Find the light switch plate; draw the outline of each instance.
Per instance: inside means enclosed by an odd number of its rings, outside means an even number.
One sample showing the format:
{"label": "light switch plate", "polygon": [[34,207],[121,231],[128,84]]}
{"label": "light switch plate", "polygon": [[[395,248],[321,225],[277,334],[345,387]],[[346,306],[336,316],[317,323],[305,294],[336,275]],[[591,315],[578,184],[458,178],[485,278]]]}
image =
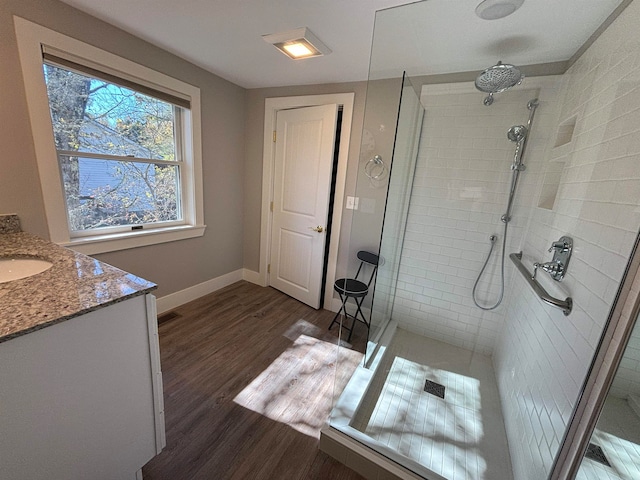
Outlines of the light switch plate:
{"label": "light switch plate", "polygon": [[346,209],[356,210],[358,209],[359,197],[347,196],[346,199]]}

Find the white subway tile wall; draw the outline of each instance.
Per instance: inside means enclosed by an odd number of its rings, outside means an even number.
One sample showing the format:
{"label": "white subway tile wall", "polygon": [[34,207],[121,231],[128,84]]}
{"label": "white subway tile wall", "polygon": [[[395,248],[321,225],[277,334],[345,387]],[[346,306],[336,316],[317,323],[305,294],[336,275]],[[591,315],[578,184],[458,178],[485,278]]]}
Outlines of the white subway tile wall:
{"label": "white subway tile wall", "polygon": [[[426,111],[422,132],[393,315],[402,328],[489,355],[503,327],[506,308],[502,305],[491,311],[484,311],[475,306],[472,299],[472,288],[490,248],[489,236],[494,234],[498,237],[488,266],[478,286],[478,302],[485,306],[494,304],[500,295],[500,258],[504,229],[500,217],[506,212],[515,144],[507,139],[507,131],[513,125],[526,124],[529,113],[526,103],[542,94],[524,159],[526,170],[521,174],[507,237],[507,254],[519,250],[542,171],[542,159],[556,119],[554,100],[556,78],[528,80],[526,85],[499,95],[491,107],[482,104],[483,95],[470,84],[436,85],[424,87],[422,98]],[[505,264],[507,292],[513,269],[507,256]]]}
{"label": "white subway tile wall", "polygon": [[542,304],[519,275],[514,278],[509,298],[506,327],[494,353],[494,359],[516,479],[539,479],[547,476],[588,369],[626,265],[640,222],[640,39],[637,35],[637,26],[640,21],[640,2],[633,2],[569,70],[564,76],[559,110],[558,125],[575,116],[576,122],[553,210],[534,208],[524,238],[523,249],[529,261],[551,258],[546,249],[563,234],[573,237],[575,246],[569,271],[562,284],[556,284],[543,275],[541,281],[550,292],[558,296],[572,295],[575,309],[567,318],[560,311]]}

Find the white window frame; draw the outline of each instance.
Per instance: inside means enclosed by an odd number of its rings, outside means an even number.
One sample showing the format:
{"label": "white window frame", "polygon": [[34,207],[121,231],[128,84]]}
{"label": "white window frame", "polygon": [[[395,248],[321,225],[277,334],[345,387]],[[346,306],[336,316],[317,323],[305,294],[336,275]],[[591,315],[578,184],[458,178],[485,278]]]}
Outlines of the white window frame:
{"label": "white window frame", "polygon": [[[50,239],[56,243],[86,254],[94,254],[131,248],[202,236],[205,230],[203,200],[200,89],[161,73],[21,18],[14,16],[14,22],[41,185]],[[53,48],[72,56],[88,65],[143,85],[189,100],[192,107],[184,117],[184,164],[180,167],[184,223],[180,225],[77,237],[71,237],[68,225],[66,204],[54,139],[43,69],[42,45]]]}

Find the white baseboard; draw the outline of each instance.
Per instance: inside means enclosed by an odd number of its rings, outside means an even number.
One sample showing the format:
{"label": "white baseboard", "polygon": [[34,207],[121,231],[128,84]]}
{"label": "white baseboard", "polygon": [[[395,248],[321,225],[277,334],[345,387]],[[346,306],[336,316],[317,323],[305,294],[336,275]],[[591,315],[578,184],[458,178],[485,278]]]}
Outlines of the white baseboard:
{"label": "white baseboard", "polygon": [[258,272],[251,270],[245,268],[245,269],[242,270],[242,279],[251,283],[261,286],[266,286],[261,283],[260,276],[259,272]]}
{"label": "white baseboard", "polygon": [[157,299],[157,310],[159,315],[179,306],[194,300],[200,297],[216,291],[238,281],[243,280],[260,285],[259,273],[248,269],[240,269],[207,281]]}
{"label": "white baseboard", "polygon": [[244,269],[237,270],[201,283],[159,298],[157,300],[157,311],[159,315],[172,309],[227,286],[231,284],[244,279]]}

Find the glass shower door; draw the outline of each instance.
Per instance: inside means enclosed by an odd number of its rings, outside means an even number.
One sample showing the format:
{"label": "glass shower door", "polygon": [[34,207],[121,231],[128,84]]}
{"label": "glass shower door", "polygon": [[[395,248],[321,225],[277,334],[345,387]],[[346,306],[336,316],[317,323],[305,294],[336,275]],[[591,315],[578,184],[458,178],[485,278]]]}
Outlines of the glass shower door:
{"label": "glass shower door", "polygon": [[[380,260],[375,281],[368,295],[371,322],[365,357],[347,383],[344,375],[355,351],[345,346],[338,346],[337,350],[334,398],[334,407],[330,419],[330,428],[321,441],[321,445],[330,443],[331,431],[338,431],[356,441],[364,443],[380,454],[399,461],[406,461],[382,443],[373,440],[354,423],[357,411],[361,408],[367,386],[374,376],[383,354],[388,335],[383,335],[392,318],[407,220],[424,114],[418,93],[407,74],[401,78],[383,82],[371,81],[368,87],[367,106],[365,113],[365,128],[378,128],[370,138],[373,148],[367,149],[367,145],[363,143],[356,188],[356,199],[358,207],[353,214],[350,245],[351,257],[356,257],[355,252],[363,249],[373,252],[379,252]],[[354,265],[350,265],[350,272],[358,268]],[[390,112],[394,103],[396,110]],[[344,390],[339,388],[346,383]],[[393,131],[387,131],[394,125]],[[387,130],[379,128],[386,126]]]}
{"label": "glass shower door", "polygon": [[380,262],[373,294],[370,337],[367,353],[367,358],[371,357],[381,335],[391,319],[395,298],[401,256],[412,187],[424,114],[420,99],[409,77],[404,75],[392,160],[390,167],[388,188],[379,248]]}

